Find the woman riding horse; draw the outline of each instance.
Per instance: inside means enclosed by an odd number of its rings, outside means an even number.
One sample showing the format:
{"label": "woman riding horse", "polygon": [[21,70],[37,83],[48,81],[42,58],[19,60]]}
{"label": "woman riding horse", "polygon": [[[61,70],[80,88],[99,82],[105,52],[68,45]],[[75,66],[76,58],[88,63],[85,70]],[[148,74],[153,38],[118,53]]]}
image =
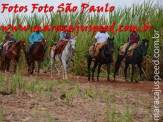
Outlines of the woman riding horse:
{"label": "woman riding horse", "polygon": [[[124,70],[125,80],[127,77],[127,70],[130,63],[132,66],[131,82],[133,82],[133,77],[136,63],[139,68],[140,76],[141,78],[142,70],[141,64],[142,62],[144,57],[147,53],[148,45],[149,41],[147,39],[143,39],[143,40],[142,44],[139,44],[134,50],[132,56],[127,56],[125,59],[125,66]],[[115,80],[115,77],[120,67],[121,63],[124,58],[124,55],[118,54],[116,63],[115,65],[114,78]]]}

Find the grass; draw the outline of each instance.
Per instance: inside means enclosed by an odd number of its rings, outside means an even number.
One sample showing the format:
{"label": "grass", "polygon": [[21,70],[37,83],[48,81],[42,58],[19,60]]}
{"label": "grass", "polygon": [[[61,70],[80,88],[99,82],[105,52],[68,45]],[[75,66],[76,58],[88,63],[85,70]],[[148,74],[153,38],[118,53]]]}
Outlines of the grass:
{"label": "grass", "polygon": [[[66,22],[69,26],[70,24],[77,25],[77,24],[79,20],[81,25],[111,25],[112,21],[116,23],[115,28],[119,28],[117,27],[122,24],[125,25],[135,25],[142,28],[143,24],[142,21],[146,20],[148,25],[154,25],[154,27],[151,31],[139,32],[141,39],[145,38],[149,39],[150,43],[148,51],[148,55],[153,56],[153,41],[151,37],[152,37],[154,33],[154,29],[160,31],[163,27],[163,10],[160,6],[154,5],[152,1],[150,0],[148,1],[138,5],[134,5],[130,7],[118,8],[112,12],[111,12],[104,14],[96,13],[98,14],[88,14],[90,13],[85,11],[85,13],[81,14],[79,12],[71,13],[51,13],[50,16],[46,15],[47,14],[43,15],[34,14],[26,16],[27,15],[20,16],[17,14],[15,14],[11,17],[5,18],[6,22],[5,21],[4,25],[9,24],[15,25],[20,24],[25,24],[27,23],[31,25],[31,26],[35,25],[39,26],[50,25],[64,25]],[[92,41],[93,39],[91,36],[91,32],[79,32],[77,38],[76,48],[76,52],[74,58],[75,62],[71,67],[72,74],[77,75],[87,76],[87,64],[86,60],[88,52],[89,47],[92,45]],[[54,41],[59,40],[59,32],[43,32],[45,38],[47,38],[49,47],[47,52],[46,53],[45,61],[42,64],[42,68],[45,68],[49,66],[50,61],[49,54],[50,48],[54,43]],[[114,43],[115,43],[115,52],[113,56],[115,62],[117,54],[117,48],[121,46],[121,45],[125,43],[128,37],[129,33],[128,31],[125,32],[116,32],[116,35],[114,35],[110,32],[108,32],[111,37],[115,37]],[[12,32],[18,40],[25,40],[29,45],[29,38],[31,34],[32,33],[28,31],[24,32],[16,31],[18,32]],[[23,55],[19,63],[20,68],[25,69],[26,65],[21,65],[26,63]],[[2,40],[4,33],[5,32],[1,32],[3,33],[0,33],[0,37]],[[104,73],[106,75],[105,70]]]}
{"label": "grass", "polygon": [[[74,107],[78,106],[78,105],[82,104],[81,100],[85,100],[83,102],[89,101],[90,103],[91,101],[90,106],[92,110],[93,119],[96,120],[98,117],[99,113],[99,109],[98,109],[100,105],[105,105],[106,109],[102,111],[106,114],[106,120],[109,122],[122,122],[126,121],[127,122],[131,122],[136,119],[133,117],[138,114],[140,106],[140,105],[144,107],[148,113],[149,113],[150,113],[149,106],[153,103],[147,101],[150,101],[150,96],[143,97],[139,98],[140,101],[133,104],[133,102],[128,101],[128,100],[124,94],[118,92],[114,89],[99,89],[95,87],[86,87],[81,84],[77,81],[75,83],[71,81],[67,80],[56,80],[48,81],[40,80],[37,76],[36,78],[30,77],[27,78],[18,73],[17,75],[12,75],[8,79],[8,83],[6,83],[6,77],[8,77],[1,74],[0,76],[1,80],[0,83],[0,87],[2,83],[3,85],[4,89],[0,89],[1,92],[2,90],[7,92],[12,91],[13,95],[16,94],[16,95],[23,92],[31,94],[35,94],[39,96],[37,100],[35,97],[35,102],[33,110],[34,112],[34,118],[39,118],[41,114],[44,109],[49,110],[47,106],[42,106],[42,103],[37,104],[37,101],[41,102],[43,101],[46,103],[54,103],[54,105],[61,105],[69,108],[73,106]],[[48,120],[52,122],[53,119],[51,115],[46,113],[48,111],[45,111],[46,115],[45,115]],[[0,108],[0,120],[3,119],[3,106],[1,110]],[[152,120],[148,117],[149,114],[148,115],[144,117],[144,121],[148,121]],[[65,97],[61,99],[60,96],[65,93]],[[150,105],[145,106],[145,103],[147,103]],[[118,107],[121,105],[122,109]],[[56,100],[57,101],[59,102],[56,104]],[[81,102],[76,102],[76,100]],[[117,91],[121,91],[120,89]],[[32,97],[28,100],[32,99]],[[35,95],[30,95],[33,96]]]}
{"label": "grass", "polygon": [[4,121],[3,120],[3,113],[4,109],[2,105],[0,108],[0,122]]}

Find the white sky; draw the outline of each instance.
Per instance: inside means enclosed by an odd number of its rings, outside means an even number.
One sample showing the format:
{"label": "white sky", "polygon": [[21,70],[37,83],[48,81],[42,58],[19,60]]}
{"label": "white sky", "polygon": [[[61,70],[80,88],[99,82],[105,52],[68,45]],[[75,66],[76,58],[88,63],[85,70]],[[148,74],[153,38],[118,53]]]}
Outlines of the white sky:
{"label": "white sky", "polygon": [[[145,1],[143,0],[0,0],[0,24],[4,22],[5,22],[4,17],[8,17],[12,16],[13,13],[8,13],[7,9],[4,13],[1,13],[2,9],[2,4],[7,3],[10,5],[13,5],[18,4],[18,6],[23,6],[27,5],[28,7],[28,12],[22,14],[26,14],[29,15],[31,14],[32,6],[31,4],[36,3],[40,4],[38,5],[43,5],[48,4],[50,6],[54,6],[54,11],[56,11],[57,6],[61,4],[62,3],[72,3],[72,6],[76,5],[77,7],[78,5],[78,10],[80,10],[81,3],[84,2],[82,3],[87,3],[89,2],[90,7],[91,5],[100,6],[105,6],[106,3],[109,3],[110,6],[115,6],[115,9],[119,7],[125,7],[125,6],[129,7],[133,5],[134,4],[136,4],[144,2]],[[160,4],[158,5],[163,6],[163,0],[153,0],[155,4]],[[148,2],[148,0],[144,0],[147,2]],[[43,13],[39,13],[37,14],[41,14]]]}

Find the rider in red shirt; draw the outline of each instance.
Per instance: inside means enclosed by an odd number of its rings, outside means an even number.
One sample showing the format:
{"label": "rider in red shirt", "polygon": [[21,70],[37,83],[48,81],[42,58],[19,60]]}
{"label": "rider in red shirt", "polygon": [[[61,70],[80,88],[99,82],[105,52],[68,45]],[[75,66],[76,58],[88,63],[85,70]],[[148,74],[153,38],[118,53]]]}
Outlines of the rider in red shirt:
{"label": "rider in red shirt", "polygon": [[133,46],[134,43],[138,43],[140,40],[139,34],[136,33],[136,31],[131,31],[131,33],[128,39],[129,44],[128,45],[126,48],[124,55],[124,58],[126,58],[128,50],[132,44]]}

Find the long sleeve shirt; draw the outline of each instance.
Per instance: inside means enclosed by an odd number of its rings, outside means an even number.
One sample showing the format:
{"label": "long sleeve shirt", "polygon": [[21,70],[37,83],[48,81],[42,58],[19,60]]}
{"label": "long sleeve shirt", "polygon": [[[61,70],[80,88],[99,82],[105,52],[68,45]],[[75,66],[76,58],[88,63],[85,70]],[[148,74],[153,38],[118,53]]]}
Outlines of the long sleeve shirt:
{"label": "long sleeve shirt", "polygon": [[60,36],[60,40],[58,41],[63,41],[61,40],[67,41],[72,37],[66,32],[61,31]]}
{"label": "long sleeve shirt", "polygon": [[43,39],[43,34],[41,32],[39,33],[34,32],[34,34],[33,32],[29,39],[30,43],[32,43],[40,41]]}
{"label": "long sleeve shirt", "polygon": [[14,38],[10,38],[9,40],[9,44],[11,42],[15,42],[18,41]]}
{"label": "long sleeve shirt", "polygon": [[10,36],[8,35],[9,36],[5,35],[3,38],[4,43],[10,39]]}
{"label": "long sleeve shirt", "polygon": [[139,34],[135,33],[137,34],[131,34],[128,39],[128,42],[132,44],[134,43],[138,43],[140,39]]}

